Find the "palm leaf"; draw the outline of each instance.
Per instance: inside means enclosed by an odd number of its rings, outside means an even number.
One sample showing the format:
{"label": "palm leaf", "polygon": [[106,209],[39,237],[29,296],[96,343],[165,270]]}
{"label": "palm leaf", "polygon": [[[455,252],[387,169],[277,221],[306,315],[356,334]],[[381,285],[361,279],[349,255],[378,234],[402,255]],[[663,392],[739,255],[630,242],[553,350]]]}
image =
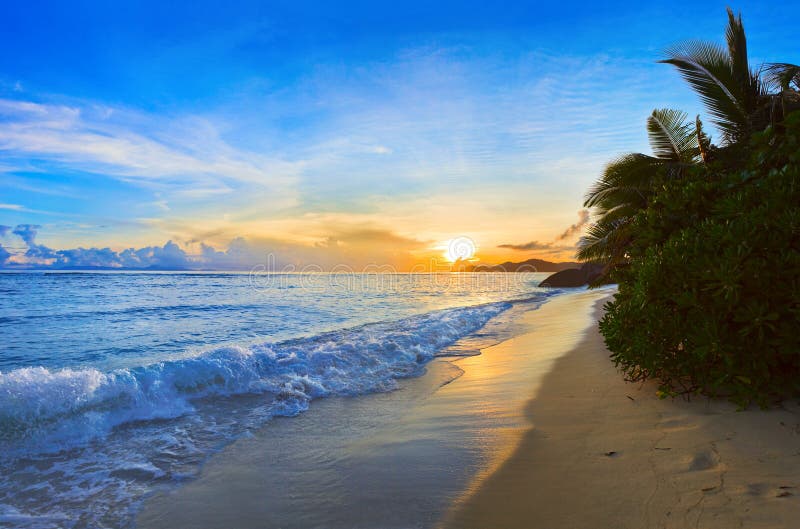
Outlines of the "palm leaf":
{"label": "palm leaf", "polygon": [[743,98],[732,73],[731,61],[726,50],[715,44],[699,42],[686,42],[667,51],[668,58],[659,62],[674,65],[683,77],[698,94],[712,117],[712,121],[723,133],[730,142],[739,138],[748,127],[748,114],[740,103]]}
{"label": "palm leaf", "polygon": [[768,97],[767,89],[759,75],[750,69],[747,53],[747,41],[741,15],[734,15],[732,10],[728,9],[728,24],[725,33],[727,48],[715,44],[693,41],[681,44],[667,51],[667,59],[660,61],[676,66],[683,77],[698,94],[711,115],[713,123],[722,131],[724,140],[728,143],[735,143],[748,137],[751,132],[765,128],[771,121],[772,115],[764,110]]}
{"label": "palm leaf", "polygon": [[[728,25],[726,29],[726,38],[731,66],[731,71],[733,78],[741,90],[741,94],[747,98],[754,95],[753,84],[756,79],[749,67],[746,38],[744,27],[742,22],[741,15],[735,16],[730,8],[727,8],[728,20]],[[751,111],[756,101],[749,101],[745,105]]]}
{"label": "palm leaf", "polygon": [[621,156],[608,164],[600,178],[590,189],[585,198],[584,208],[600,207],[610,202],[631,201],[643,204],[646,203],[645,195],[647,194],[653,175],[661,166],[663,162],[656,158],[642,154],[636,153]]}
{"label": "palm leaf", "polygon": [[630,217],[611,222],[601,219],[588,227],[586,234],[580,240],[578,244],[577,258],[582,261],[587,262],[601,263],[611,268],[625,261],[626,252],[631,239],[631,224]]}
{"label": "palm leaf", "polygon": [[765,66],[765,70],[768,78],[777,84],[783,90],[790,90],[793,83],[797,89],[800,89],[800,66],[788,63],[772,63]]}
{"label": "palm leaf", "polygon": [[698,152],[698,141],[695,129],[687,120],[688,116],[685,112],[671,109],[659,109],[654,111],[647,121],[647,129],[652,150],[657,158],[678,163],[690,163],[696,160]]}

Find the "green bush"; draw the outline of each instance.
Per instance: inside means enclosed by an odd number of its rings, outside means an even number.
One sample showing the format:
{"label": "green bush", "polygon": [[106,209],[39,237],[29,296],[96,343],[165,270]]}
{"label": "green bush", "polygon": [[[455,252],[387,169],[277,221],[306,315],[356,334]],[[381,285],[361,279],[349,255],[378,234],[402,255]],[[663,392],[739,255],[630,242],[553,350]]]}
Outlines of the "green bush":
{"label": "green bush", "polygon": [[780,132],[769,129],[754,136],[747,150],[738,149],[740,160],[726,159],[726,152],[718,152],[716,162],[695,167],[679,179],[662,179],[650,204],[633,219],[634,240],[629,250],[627,265],[615,272],[619,290],[599,325],[615,362],[631,380],[661,379],[663,393],[697,392],[714,395],[726,395],[743,405],[754,400],[764,406],[772,399],[800,394],[800,112],[787,117]]}

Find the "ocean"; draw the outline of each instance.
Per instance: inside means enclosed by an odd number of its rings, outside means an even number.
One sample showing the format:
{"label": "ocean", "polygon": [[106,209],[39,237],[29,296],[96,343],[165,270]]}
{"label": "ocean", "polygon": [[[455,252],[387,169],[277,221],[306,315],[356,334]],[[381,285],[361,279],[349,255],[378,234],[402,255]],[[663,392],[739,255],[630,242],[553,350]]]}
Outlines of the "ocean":
{"label": "ocean", "polygon": [[545,274],[309,274],[61,272],[0,273],[0,523],[14,527],[131,527],[140,502],[150,493],[193,479],[206,459],[227,445],[266,425],[273,417],[292,417],[305,411],[317,399],[332,396],[354,396],[396,390],[399,380],[424,374],[426,363],[435,358],[476,354],[480,348],[502,340],[514,312],[531,310],[560,292],[536,287]]}

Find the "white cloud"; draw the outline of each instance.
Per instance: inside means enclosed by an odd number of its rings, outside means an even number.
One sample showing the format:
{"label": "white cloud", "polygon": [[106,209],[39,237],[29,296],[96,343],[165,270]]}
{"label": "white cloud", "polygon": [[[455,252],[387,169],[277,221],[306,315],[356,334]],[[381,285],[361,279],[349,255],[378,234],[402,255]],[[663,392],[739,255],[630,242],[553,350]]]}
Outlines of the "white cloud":
{"label": "white cloud", "polygon": [[109,176],[129,182],[178,190],[187,184],[205,189],[223,189],[232,185],[253,186],[268,190],[276,198],[290,198],[293,194],[293,187],[302,163],[287,161],[235,148],[223,140],[213,124],[199,117],[167,118],[87,103],[64,105],[0,99],[0,147],[8,158],[39,159],[64,168]]}
{"label": "white cloud", "polygon": [[[416,48],[365,65],[318,64],[297,82],[285,86],[255,79],[199,115],[182,116],[147,113],[85,101],[60,104],[0,99],[0,148],[9,169],[27,165],[55,176],[60,168],[107,176],[145,188],[141,196],[129,197],[129,188],[117,192],[113,199],[130,199],[152,210],[121,211],[115,221],[148,216],[121,236],[145,245],[224,226],[228,235],[279,237],[307,243],[310,236],[321,236],[312,219],[344,213],[354,224],[372,221],[410,235],[444,240],[454,231],[475,234],[487,248],[501,242],[549,240],[553,227],[569,225],[585,191],[611,156],[625,151],[647,149],[645,118],[653,107],[669,104],[694,110],[681,104],[680,81],[668,67],[606,56],[568,57],[515,47],[484,47]],[[45,180],[26,177],[14,186],[32,189]],[[81,245],[88,235],[82,234],[68,243]],[[7,201],[33,203],[15,196]],[[75,182],[85,192],[87,182]],[[85,220],[101,222],[90,214]]]}

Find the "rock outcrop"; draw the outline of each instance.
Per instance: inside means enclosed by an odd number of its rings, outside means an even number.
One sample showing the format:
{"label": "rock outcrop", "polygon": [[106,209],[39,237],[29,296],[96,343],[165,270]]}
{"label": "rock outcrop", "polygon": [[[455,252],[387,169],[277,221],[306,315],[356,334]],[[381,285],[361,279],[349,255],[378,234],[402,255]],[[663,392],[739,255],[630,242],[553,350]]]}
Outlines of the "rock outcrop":
{"label": "rock outcrop", "polygon": [[583,286],[589,284],[601,276],[603,268],[601,265],[587,263],[578,268],[574,268],[560,271],[549,276],[538,285],[541,287],[564,288],[570,288]]}

